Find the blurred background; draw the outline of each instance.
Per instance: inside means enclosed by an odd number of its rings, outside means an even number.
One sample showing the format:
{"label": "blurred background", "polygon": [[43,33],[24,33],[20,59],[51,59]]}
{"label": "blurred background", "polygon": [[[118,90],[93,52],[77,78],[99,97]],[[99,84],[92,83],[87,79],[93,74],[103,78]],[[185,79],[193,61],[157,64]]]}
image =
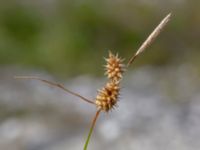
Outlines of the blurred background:
{"label": "blurred background", "polygon": [[107,57],[109,50],[128,60],[167,13],[172,12],[172,18],[170,22],[161,34],[146,52],[141,55],[131,66],[123,79],[121,97],[117,108],[109,113],[102,113],[98,121],[88,149],[100,150],[104,149],[129,150],[198,150],[200,146],[200,67],[200,41],[200,1],[196,0],[189,1],[185,0],[155,0],[151,1],[145,0],[104,0],[100,1],[94,0],[5,0],[0,0],[0,140],[0,149],[5,150],[78,150],[82,149],[88,133],[96,108],[60,90],[36,81],[12,79],[16,75],[35,75],[50,80],[62,83],[68,88],[90,99],[94,100],[96,93],[96,89],[100,89],[105,84],[106,80],[104,76],[103,64],[105,64],[103,57]]}

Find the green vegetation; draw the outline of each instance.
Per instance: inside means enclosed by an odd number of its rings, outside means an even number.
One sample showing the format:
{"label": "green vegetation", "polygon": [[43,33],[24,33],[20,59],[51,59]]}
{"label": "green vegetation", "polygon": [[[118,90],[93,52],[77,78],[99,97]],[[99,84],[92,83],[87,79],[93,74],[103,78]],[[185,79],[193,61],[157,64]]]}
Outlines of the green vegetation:
{"label": "green vegetation", "polygon": [[[93,1],[87,1],[69,0],[65,2],[61,1],[44,2],[32,1],[26,3],[12,2],[8,0],[7,3],[0,2],[0,65],[18,65],[29,68],[38,68],[49,71],[50,73],[65,77],[79,74],[92,73],[97,75],[101,75],[102,70],[98,70],[103,62],[102,57],[106,55],[109,49],[115,52],[119,52],[121,56],[128,58],[131,56],[159,21],[162,18],[169,12],[173,12],[174,16],[173,20],[161,36],[158,42],[154,43],[143,57],[135,65],[149,64],[160,65],[167,65],[176,62],[177,58],[182,60],[178,62],[190,62],[197,65],[200,64],[198,48],[199,47],[198,34],[199,26],[200,22],[199,17],[198,0],[194,5],[192,1],[180,3],[170,2],[163,5],[162,1],[156,5],[138,1],[134,2],[128,1],[121,2]],[[182,57],[178,57],[181,53]]]}

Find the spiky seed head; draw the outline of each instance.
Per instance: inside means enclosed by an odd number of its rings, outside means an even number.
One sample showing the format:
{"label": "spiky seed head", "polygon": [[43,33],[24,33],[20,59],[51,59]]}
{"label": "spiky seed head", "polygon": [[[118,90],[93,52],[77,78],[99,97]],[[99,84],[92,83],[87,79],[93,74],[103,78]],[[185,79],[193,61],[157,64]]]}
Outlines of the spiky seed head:
{"label": "spiky seed head", "polygon": [[98,90],[98,95],[97,95],[95,103],[96,103],[97,108],[98,108],[104,111],[108,112],[110,110],[116,105],[119,94],[120,89],[119,85],[119,81],[110,80],[101,90]]}
{"label": "spiky seed head", "polygon": [[117,81],[121,80],[123,72],[125,71],[125,65],[123,63],[123,59],[119,58],[118,55],[119,54],[113,55],[111,51],[109,51],[109,57],[105,59],[107,63],[105,66],[105,71],[106,69],[105,75],[107,75],[107,76],[110,80],[114,80]]}

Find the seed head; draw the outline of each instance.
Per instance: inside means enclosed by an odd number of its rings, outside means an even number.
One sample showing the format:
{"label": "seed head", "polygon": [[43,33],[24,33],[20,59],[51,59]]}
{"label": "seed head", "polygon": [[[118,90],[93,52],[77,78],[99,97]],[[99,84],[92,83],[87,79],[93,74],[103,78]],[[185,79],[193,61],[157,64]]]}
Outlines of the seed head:
{"label": "seed head", "polygon": [[105,75],[107,75],[107,77],[111,80],[113,80],[117,81],[121,80],[123,72],[125,71],[125,65],[123,63],[123,59],[119,58],[118,55],[119,54],[114,55],[109,51],[109,57],[105,59],[107,63],[105,66],[105,71],[106,69]]}
{"label": "seed head", "polygon": [[98,91],[98,95],[97,95],[95,103],[98,108],[107,112],[111,109],[116,105],[119,94],[120,89],[119,85],[119,81],[110,80],[102,89]]}

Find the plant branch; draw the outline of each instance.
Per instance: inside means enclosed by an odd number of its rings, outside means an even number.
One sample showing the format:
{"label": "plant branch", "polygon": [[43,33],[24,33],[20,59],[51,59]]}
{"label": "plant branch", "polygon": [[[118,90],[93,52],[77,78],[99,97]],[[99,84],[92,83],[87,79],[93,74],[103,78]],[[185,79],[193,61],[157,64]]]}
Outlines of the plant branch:
{"label": "plant branch", "polygon": [[48,84],[49,85],[60,88],[61,89],[68,93],[70,93],[70,94],[80,98],[81,99],[87,102],[95,105],[96,104],[92,101],[82,96],[77,93],[74,92],[67,89],[62,85],[61,84],[52,82],[38,77],[32,76],[16,76],[13,78],[18,79],[29,79],[38,80]]}
{"label": "plant branch", "polygon": [[130,66],[137,56],[139,56],[139,54],[140,54],[148,47],[152,44],[155,39],[161,32],[165,26],[166,26],[170,19],[171,15],[171,13],[169,13],[160,23],[153,31],[143,43],[137,51],[130,59],[127,64],[127,67]]}

